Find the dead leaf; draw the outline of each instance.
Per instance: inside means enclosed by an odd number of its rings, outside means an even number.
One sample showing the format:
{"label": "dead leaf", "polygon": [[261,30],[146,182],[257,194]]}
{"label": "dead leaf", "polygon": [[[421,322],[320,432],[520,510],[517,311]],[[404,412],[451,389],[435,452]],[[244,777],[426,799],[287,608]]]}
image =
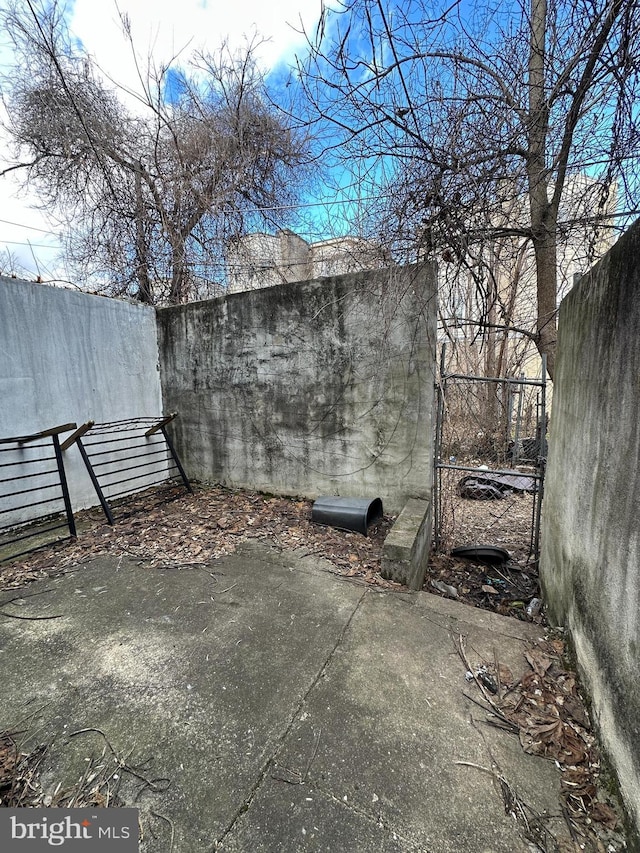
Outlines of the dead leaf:
{"label": "dead leaf", "polygon": [[590,812],[590,817],[594,820],[606,826],[607,829],[614,830],[618,823],[618,816],[612,807],[605,803],[597,801],[593,805]]}
{"label": "dead leaf", "polygon": [[533,670],[541,676],[544,676],[553,661],[548,657],[538,648],[534,647],[525,651],[524,656],[529,663]]}
{"label": "dead leaf", "polygon": [[565,698],[562,706],[566,714],[577,723],[585,729],[590,729],[590,722],[585,708],[582,702],[577,697],[569,696]]}
{"label": "dead leaf", "polygon": [[584,853],[578,842],[574,841],[570,838],[565,836],[562,836],[556,839],[557,849],[557,853]]}
{"label": "dead leaf", "polygon": [[513,674],[510,668],[505,665],[501,663],[498,666],[498,672],[500,681],[503,686],[508,687],[512,686],[514,679]]}
{"label": "dead leaf", "polygon": [[496,589],[492,586],[487,584],[483,584],[481,587],[482,591],[486,593],[492,594],[494,595],[499,594],[497,589]]}

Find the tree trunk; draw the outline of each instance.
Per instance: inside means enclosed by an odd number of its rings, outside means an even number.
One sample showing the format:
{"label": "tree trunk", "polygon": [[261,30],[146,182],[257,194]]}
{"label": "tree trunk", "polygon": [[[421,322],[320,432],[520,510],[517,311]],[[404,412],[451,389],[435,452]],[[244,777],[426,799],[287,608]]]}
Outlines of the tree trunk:
{"label": "tree trunk", "polygon": [[135,215],[135,228],[136,232],[135,247],[136,275],[138,286],[138,300],[149,305],[153,303],[151,284],[149,277],[148,246],[144,228],[145,224],[145,214],[142,191],[141,167],[138,163],[136,168],[135,177],[136,206]]}
{"label": "tree trunk", "polygon": [[537,336],[536,343],[540,354],[547,356],[547,371],[552,380],[554,375],[557,338],[557,235],[556,213],[548,208],[540,221],[533,226],[533,238],[537,285]]}
{"label": "tree trunk", "polygon": [[172,274],[169,297],[169,305],[176,305],[186,301],[184,297],[186,292],[185,283],[186,262],[185,255],[185,242],[180,234],[172,239],[172,263],[171,268]]}
{"label": "tree trunk", "polygon": [[528,132],[529,141],[527,163],[529,204],[536,273],[537,297],[537,335],[536,344],[541,355],[547,355],[547,369],[552,379],[555,362],[556,334],[557,266],[557,207],[549,202],[549,176],[546,160],[546,150],[549,127],[549,109],[545,88],[545,70],[547,14],[547,0],[531,0],[531,8],[528,94],[529,103]]}

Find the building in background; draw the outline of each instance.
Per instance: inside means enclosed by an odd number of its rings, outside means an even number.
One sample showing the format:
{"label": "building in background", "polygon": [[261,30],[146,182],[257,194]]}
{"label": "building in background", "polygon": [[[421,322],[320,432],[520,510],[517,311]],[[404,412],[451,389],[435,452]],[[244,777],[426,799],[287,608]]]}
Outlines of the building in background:
{"label": "building in background", "polygon": [[[535,335],[537,315],[537,285],[535,257],[531,241],[521,236],[496,236],[491,233],[507,232],[510,227],[528,228],[529,216],[526,198],[505,193],[506,201],[498,218],[492,222],[486,234],[468,247],[468,252],[461,261],[445,251],[439,261],[438,287],[439,297],[439,342],[446,342],[449,355],[448,367],[453,372],[490,376],[518,376],[522,373],[531,378],[540,376],[540,357],[531,335]],[[615,225],[616,189],[613,185],[604,199],[601,183],[582,173],[568,180],[560,210],[557,256],[557,302],[558,306],[580,276],[584,274],[611,248],[617,237]]]}
{"label": "building in background", "polygon": [[286,283],[381,268],[387,264],[386,256],[382,249],[364,238],[354,237],[343,237],[310,243],[290,230],[282,230],[273,235],[262,233],[253,233],[234,240],[227,245],[226,265],[228,292],[237,292],[273,286]]}

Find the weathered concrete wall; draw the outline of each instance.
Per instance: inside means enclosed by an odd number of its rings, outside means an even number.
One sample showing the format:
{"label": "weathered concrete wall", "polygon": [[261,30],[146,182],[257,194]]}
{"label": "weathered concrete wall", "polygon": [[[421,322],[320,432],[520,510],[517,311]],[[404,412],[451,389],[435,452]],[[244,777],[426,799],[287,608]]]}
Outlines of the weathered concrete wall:
{"label": "weathered concrete wall", "polygon": [[554,621],[570,629],[577,655],[593,700],[593,712],[605,745],[616,768],[627,806],[640,831],[640,689],[638,685],[640,656],[640,222],[625,235],[563,301],[560,310],[559,349],[551,423],[550,446],[543,512],[541,570],[548,609]]}
{"label": "weathered concrete wall", "polygon": [[[155,312],[153,308],[64,289],[0,277],[0,437],[30,434],[56,425],[74,421],[80,424],[91,419],[99,422],[160,413],[162,404],[159,375]],[[73,447],[64,454],[73,508],[95,505],[97,500],[77,449]],[[20,514],[16,521],[33,517],[28,511]]]}
{"label": "weathered concrete wall", "polygon": [[386,510],[400,510],[408,496],[430,496],[432,477],[432,407],[435,355],[435,273],[430,265],[348,275],[231,295],[217,300],[163,309],[158,312],[160,359],[165,409],[181,412],[173,432],[187,473],[195,479],[278,493],[314,497],[325,494],[382,498]]}

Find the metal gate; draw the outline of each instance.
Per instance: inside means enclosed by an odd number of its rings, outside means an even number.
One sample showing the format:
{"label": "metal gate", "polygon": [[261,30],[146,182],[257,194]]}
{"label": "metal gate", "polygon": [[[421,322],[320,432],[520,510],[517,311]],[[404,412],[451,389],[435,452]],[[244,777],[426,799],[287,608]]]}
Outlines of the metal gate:
{"label": "metal gate", "polygon": [[519,563],[536,563],[539,553],[540,518],[547,448],[546,359],[541,358],[539,378],[519,377],[491,377],[445,372],[446,351],[443,345],[437,387],[434,494],[434,535],[436,552],[446,552],[457,546],[486,545],[507,549]]}

